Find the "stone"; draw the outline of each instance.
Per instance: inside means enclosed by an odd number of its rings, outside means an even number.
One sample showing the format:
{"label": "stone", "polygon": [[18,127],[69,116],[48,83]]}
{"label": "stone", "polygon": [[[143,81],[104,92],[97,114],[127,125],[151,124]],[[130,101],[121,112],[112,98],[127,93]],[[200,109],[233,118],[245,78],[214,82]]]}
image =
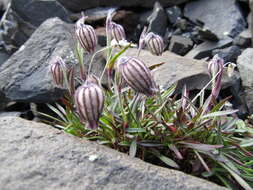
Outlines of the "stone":
{"label": "stone", "polygon": [[[160,56],[153,56],[150,52],[146,50],[142,50],[139,57],[147,66],[150,66],[161,63],[165,63],[157,68],[153,71],[154,78],[157,84],[165,88],[169,88],[172,84],[177,83],[177,87],[176,92],[181,93],[182,88],[185,83],[190,91],[196,89],[198,90],[202,89],[210,80],[210,76],[209,76],[207,67],[208,63],[202,60],[197,60],[180,56],[170,52],[166,51]],[[224,72],[222,83],[222,88],[224,89],[229,87],[234,86],[240,81],[240,75],[236,72],[229,78],[226,72]],[[132,48],[127,50],[126,55],[131,56],[136,56],[136,49]]]}
{"label": "stone", "polygon": [[5,38],[8,38],[12,40],[14,45],[19,47],[27,40],[36,29],[42,23],[49,18],[58,17],[67,22],[69,22],[69,14],[65,8],[59,3],[55,0],[46,1],[42,0],[12,0],[11,9],[8,14],[7,19],[14,23],[12,27],[11,31],[5,34]]}
{"label": "stone", "polygon": [[160,167],[142,161],[136,158],[131,158],[127,155],[116,151],[105,146],[69,135],[52,127],[45,124],[28,121],[14,117],[2,117],[0,120],[0,128],[1,132],[0,139],[0,147],[1,151],[0,158],[1,163],[0,172],[0,189],[5,190],[18,190],[31,189],[35,190],[48,189],[66,190],[67,189],[78,190],[82,189],[93,190],[98,189],[119,190],[127,190],[131,189],[140,190],[156,190],[158,186],[160,190],[220,190],[226,190],[226,188],[204,180],[183,173],[179,171]]}
{"label": "stone", "polygon": [[175,25],[178,20],[183,16],[182,13],[181,9],[177,6],[173,6],[173,7],[166,8],[166,12],[168,17],[168,21],[172,24]]}
{"label": "stone", "polygon": [[186,2],[189,0],[129,0],[125,1],[107,0],[62,0],[58,0],[58,2],[59,2],[68,9],[74,12],[79,12],[90,8],[101,7],[115,6],[124,7],[135,7],[152,8],[155,2],[160,2],[160,3],[163,7],[167,7],[175,5],[178,5]]}
{"label": "stone", "polygon": [[253,88],[246,88],[244,91],[244,95],[245,101],[247,105],[248,111],[250,115],[253,114]]}
{"label": "stone", "polygon": [[[66,23],[57,18],[53,18],[45,21],[33,34],[29,40],[0,67],[0,91],[11,101],[45,103],[54,101],[62,97],[65,90],[57,87],[53,84],[52,77],[49,68],[49,62],[57,56],[62,57],[67,64],[77,64],[77,61],[74,56],[73,49],[75,46],[71,31],[74,26]],[[101,73],[103,68],[103,60],[100,56],[96,56],[92,66],[94,72],[98,75],[97,72]],[[90,56],[85,58],[87,64],[90,60]]]}
{"label": "stone", "polygon": [[227,48],[221,49],[217,49],[212,52],[212,54],[213,56],[217,54],[219,55],[219,57],[223,58],[225,63],[228,62],[236,63],[238,57],[241,53],[241,49],[237,46],[233,45],[233,46]]}
{"label": "stone", "polygon": [[152,14],[149,16],[147,20],[149,24],[148,28],[148,32],[154,32],[154,33],[159,35],[163,37],[165,35],[167,27],[168,22],[166,13],[165,12],[165,11],[159,2],[156,2],[154,5]]}
{"label": "stone", "polygon": [[234,40],[234,44],[235,44],[243,48],[247,48],[251,46],[252,41],[251,40],[251,33],[249,29],[248,29],[246,30],[245,30],[238,35]]}
{"label": "stone", "polygon": [[219,39],[217,35],[210,30],[206,28],[200,28],[198,31],[199,35],[204,39],[216,42],[220,40]]}
{"label": "stone", "polygon": [[0,52],[0,68],[2,64],[7,60],[8,60],[8,59],[10,56],[8,53],[2,50]]}
{"label": "stone", "polygon": [[184,15],[188,18],[194,22],[200,22],[204,24],[204,26],[208,28],[220,38],[224,38],[226,36],[234,37],[244,30],[246,26],[246,22],[241,12],[237,2],[234,0],[198,0],[187,3],[184,9]]}
{"label": "stone", "polygon": [[186,37],[174,35],[171,38],[169,47],[169,51],[170,51],[179,55],[183,55],[182,56],[186,54],[186,53],[192,49],[193,45],[193,43],[191,39]]}
{"label": "stone", "polygon": [[3,11],[7,9],[7,7],[11,0],[0,0],[0,10],[4,10]]}
{"label": "stone", "polygon": [[253,74],[252,76],[253,70],[253,48],[246,48],[238,58],[237,60],[237,64],[241,77],[243,86],[245,87],[252,88],[253,86]]}
{"label": "stone", "polygon": [[218,42],[206,41],[200,44],[195,47],[189,52],[186,55],[186,57],[191,58],[198,59],[207,58],[205,57],[210,57],[212,55],[212,51],[216,49],[218,49],[228,47],[232,44],[233,40],[231,38],[227,37],[223,39],[222,39],[219,41]]}

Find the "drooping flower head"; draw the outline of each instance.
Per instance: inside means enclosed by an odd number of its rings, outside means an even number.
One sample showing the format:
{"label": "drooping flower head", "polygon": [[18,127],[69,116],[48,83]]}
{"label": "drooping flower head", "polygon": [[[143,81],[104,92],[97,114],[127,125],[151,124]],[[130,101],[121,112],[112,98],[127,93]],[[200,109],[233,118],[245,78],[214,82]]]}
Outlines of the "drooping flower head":
{"label": "drooping flower head", "polygon": [[106,23],[106,30],[107,34],[111,40],[114,39],[118,42],[121,40],[125,40],[126,38],[125,31],[123,27],[123,26],[112,21],[113,11],[109,11],[107,16]]}
{"label": "drooping flower head", "polygon": [[221,88],[221,81],[223,73],[224,67],[224,60],[217,55],[215,55],[209,63],[208,66],[208,70],[210,74],[214,79],[212,84],[212,95],[215,99],[217,98]]}
{"label": "drooping flower head", "polygon": [[117,62],[117,68],[118,72],[120,72],[123,78],[130,87],[137,92],[142,93],[146,95],[151,96],[155,94],[157,90],[157,87],[151,74],[151,72],[147,66],[140,60],[133,57],[129,57],[125,56],[126,57],[121,57]]}
{"label": "drooping flower head", "polygon": [[84,16],[76,22],[75,29],[76,36],[80,44],[86,51],[90,53],[94,51],[96,46],[98,42],[96,34],[94,28],[92,26],[85,24],[85,16]]}
{"label": "drooping flower head", "polygon": [[145,42],[149,50],[152,54],[157,55],[157,56],[162,55],[162,54],[164,50],[164,43],[162,38],[158,35],[153,33],[154,32],[149,32],[145,37]]}
{"label": "drooping flower head", "polygon": [[102,112],[104,104],[104,94],[102,88],[97,84],[93,82],[93,78],[89,80],[89,76],[87,80],[87,81],[75,91],[75,102],[76,108],[81,120],[81,122],[86,123],[86,127],[90,129],[96,129],[98,128],[98,124],[99,118]]}
{"label": "drooping flower head", "polygon": [[53,78],[53,80],[57,86],[63,87],[64,85],[64,73],[66,70],[66,65],[62,59],[63,58],[57,57],[53,59],[50,63],[50,70],[52,74]]}

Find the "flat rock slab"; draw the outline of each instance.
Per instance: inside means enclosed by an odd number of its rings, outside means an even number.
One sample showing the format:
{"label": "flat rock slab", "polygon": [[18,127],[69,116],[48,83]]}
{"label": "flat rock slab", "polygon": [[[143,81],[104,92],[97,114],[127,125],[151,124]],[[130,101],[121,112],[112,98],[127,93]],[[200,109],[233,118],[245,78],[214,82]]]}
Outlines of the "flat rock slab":
{"label": "flat rock slab", "polygon": [[[180,92],[184,84],[186,84],[189,90],[198,89],[202,89],[210,80],[207,67],[208,65],[207,61],[193,59],[180,56],[170,52],[166,50],[161,56],[157,56],[153,55],[147,50],[142,50],[139,59],[143,61],[147,66],[156,65],[154,64],[165,63],[157,68],[153,71],[153,73],[156,83],[166,88],[170,87],[172,84],[177,83],[177,88]],[[231,78],[228,77],[226,72],[224,72],[222,83],[222,88],[226,88],[233,85],[239,81],[240,77],[236,71]],[[133,48],[127,50],[126,53],[127,56],[137,56],[137,50]]]}
{"label": "flat rock slab", "polygon": [[82,189],[89,190],[129,190],[133,189],[138,190],[198,190],[223,190],[227,189],[201,179],[177,171],[159,167],[146,163],[138,159],[132,159],[126,155],[95,143],[86,141],[66,134],[50,126],[43,124],[33,122],[14,117],[4,117],[0,119],[0,128],[1,132],[0,141],[0,161],[1,165],[0,170],[0,190],[25,190],[29,189],[36,190],[78,190]]}

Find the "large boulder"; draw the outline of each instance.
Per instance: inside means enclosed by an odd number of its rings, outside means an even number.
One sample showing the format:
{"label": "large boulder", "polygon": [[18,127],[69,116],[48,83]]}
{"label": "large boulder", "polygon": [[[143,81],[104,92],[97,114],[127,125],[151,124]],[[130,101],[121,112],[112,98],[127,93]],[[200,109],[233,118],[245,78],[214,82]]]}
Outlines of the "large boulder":
{"label": "large boulder", "polygon": [[[54,101],[63,96],[64,89],[58,88],[53,84],[52,77],[49,68],[49,63],[54,57],[59,56],[63,58],[67,64],[76,64],[77,62],[73,52],[74,42],[71,31],[74,26],[65,23],[58,18],[53,18],[46,21],[36,30],[28,41],[0,67],[0,93],[5,94],[5,97],[11,101],[32,102],[49,102]],[[98,56],[94,61],[93,68],[94,72],[102,72],[103,66],[101,57]],[[88,62],[90,57],[85,60]],[[99,65],[94,63],[99,62]]]}
{"label": "large boulder", "polygon": [[184,15],[188,18],[194,22],[198,22],[199,21],[204,24],[204,27],[211,30],[214,33],[220,38],[228,35],[229,36],[234,37],[238,34],[245,29],[246,22],[241,12],[236,0],[198,0],[190,2],[185,6],[184,11]]}
{"label": "large boulder", "polygon": [[4,22],[2,27],[6,32],[3,33],[4,41],[11,41],[12,45],[21,46],[42,23],[49,18],[58,17],[62,20],[67,22],[70,21],[68,12],[60,3],[55,0],[46,1],[42,0],[12,0],[10,9],[7,14],[6,19],[10,22]]}
{"label": "large boulder", "polygon": [[13,117],[0,117],[0,128],[1,132],[0,139],[0,151],[1,149],[0,160],[1,164],[0,171],[0,190],[23,190],[27,189],[38,190],[51,190],[55,189],[60,190],[68,190],[66,189],[77,190],[83,189],[90,190],[100,189],[117,190],[127,190],[131,189],[140,190],[156,190],[159,186],[159,190],[227,190],[225,188],[204,180],[183,173],[179,171],[163,168],[149,164],[135,158],[131,158],[125,154],[120,153],[104,146],[68,135],[50,126]]}
{"label": "large boulder", "polygon": [[183,3],[189,1],[187,0],[126,0],[128,1],[120,0],[121,1],[115,0],[58,0],[60,3],[68,9],[75,12],[78,12],[85,9],[97,7],[102,6],[113,6],[132,7],[142,7],[149,8],[153,7],[153,6],[156,1],[160,2],[162,6],[166,7],[175,5]]}
{"label": "large boulder", "polygon": [[[153,74],[156,82],[165,88],[167,88],[173,84],[173,83],[177,83],[177,92],[181,92],[183,85],[186,84],[189,90],[198,89],[202,89],[210,80],[207,67],[208,63],[205,61],[188,58],[177,55],[166,50],[161,56],[156,56],[152,55],[149,51],[142,50],[139,58],[143,61],[149,66],[161,63],[165,63],[155,69]],[[227,76],[226,72],[224,72],[222,83],[223,88],[227,88],[237,84],[240,80],[239,74],[236,71],[232,77]],[[125,53],[129,56],[136,56],[136,49],[132,48],[134,49],[130,49]]]}
{"label": "large boulder", "polygon": [[252,76],[253,70],[253,48],[247,48],[247,49],[243,51],[241,55],[238,57],[237,62],[238,67],[241,77],[243,86],[252,88],[253,86],[253,74]]}

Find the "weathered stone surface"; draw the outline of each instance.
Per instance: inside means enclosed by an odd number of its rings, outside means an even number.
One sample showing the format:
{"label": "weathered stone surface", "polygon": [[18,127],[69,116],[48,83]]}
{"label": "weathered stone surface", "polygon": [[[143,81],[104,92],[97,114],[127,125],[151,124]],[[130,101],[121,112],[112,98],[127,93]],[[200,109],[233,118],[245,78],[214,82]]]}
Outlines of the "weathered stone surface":
{"label": "weathered stone surface", "polygon": [[239,46],[243,48],[245,48],[250,47],[252,42],[251,41],[251,33],[249,29],[248,29],[246,30],[245,30],[238,35],[234,40],[234,43]]}
{"label": "weathered stone surface", "polygon": [[[208,73],[207,66],[207,62],[200,60],[196,60],[179,56],[168,51],[165,51],[162,56],[157,56],[151,55],[151,53],[145,50],[143,50],[140,55],[139,58],[143,61],[149,66],[160,63],[166,63],[155,69],[154,74],[155,81],[160,85],[166,88],[172,85],[173,83],[178,82],[177,88],[179,93],[185,83],[189,90],[196,89],[202,89],[210,80]],[[225,72],[222,82],[222,87],[225,88],[232,86],[238,83],[240,80],[239,74],[236,71],[230,79]],[[126,53],[126,55],[136,56],[136,49],[129,49]]]}
{"label": "weathered stone surface", "polygon": [[249,114],[253,114],[253,88],[246,88],[244,91],[244,96],[247,106]]}
{"label": "weathered stone surface", "polygon": [[194,22],[200,21],[200,22],[204,23],[204,26],[209,29],[214,33],[220,38],[228,35],[234,38],[238,34],[245,29],[246,24],[245,20],[242,15],[236,0],[202,0],[193,1],[186,4],[184,11],[184,15]]}
{"label": "weathered stone surface", "polygon": [[70,41],[72,40],[69,33],[70,29],[67,24],[56,18],[46,20],[31,37],[15,54],[11,56],[9,60],[0,66],[0,91],[9,99],[13,101],[49,102],[60,97],[63,91],[62,89],[57,88],[53,85],[51,75],[48,68],[49,62],[54,56],[61,56],[66,57],[66,55],[71,55]]}
{"label": "weathered stone surface", "polygon": [[0,141],[0,147],[1,151],[0,158],[1,163],[0,172],[0,190],[23,190],[27,189],[40,190],[65,190],[69,189],[76,190],[85,189],[93,190],[98,189],[119,190],[127,190],[131,189],[140,190],[157,190],[158,186],[160,190],[224,190],[227,189],[206,181],[183,173],[178,171],[159,167],[146,163],[138,159],[133,159],[126,155],[95,143],[82,140],[59,131],[50,126],[13,117],[2,117],[0,120],[0,128],[1,132]]}
{"label": "weathered stone surface", "polygon": [[112,6],[131,7],[142,7],[149,8],[153,7],[153,6],[156,1],[160,2],[163,7],[166,7],[180,4],[189,1],[187,0],[129,0],[125,1],[121,0],[122,1],[114,0],[58,0],[61,4],[70,10],[74,11],[75,12],[79,12],[79,11],[91,8],[93,8],[101,6]]}
{"label": "weathered stone surface", "polygon": [[14,45],[19,47],[27,40],[36,29],[39,25],[49,18],[58,17],[63,20],[67,22],[69,21],[69,16],[67,10],[59,3],[55,0],[46,1],[42,0],[12,0],[11,7],[10,11],[8,13],[7,20],[12,21],[9,23],[15,23],[15,25],[11,24],[12,29],[5,33],[4,32],[5,40],[12,40]]}
{"label": "weathered stone surface", "polygon": [[8,60],[9,56],[10,57],[9,53],[8,55],[5,51],[0,51],[0,66],[7,60]]}
{"label": "weathered stone surface", "polygon": [[176,24],[177,21],[182,17],[182,13],[181,9],[177,6],[173,6],[173,7],[166,8],[166,12],[168,17],[168,21],[172,24],[174,24],[172,25]]}
{"label": "weathered stone surface", "polygon": [[241,77],[243,86],[248,87],[253,87],[253,74],[252,76],[253,70],[253,48],[247,48],[247,49],[243,51],[241,55],[238,57],[237,62],[238,67]]}
{"label": "weathered stone surface", "polygon": [[9,4],[11,0],[0,0],[0,10],[6,10],[6,9],[8,5],[8,2]]}
{"label": "weathered stone surface", "polygon": [[167,25],[168,23],[167,16],[164,9],[163,8],[159,2],[156,2],[154,5],[152,14],[149,16],[147,20],[149,24],[148,31],[149,32],[153,32],[157,34],[158,34],[163,37],[166,31]]}
{"label": "weathered stone surface", "polygon": [[194,48],[189,52],[186,55],[186,57],[190,58],[201,59],[206,57],[210,57],[212,54],[212,52],[213,50],[227,47],[231,45],[233,41],[231,38],[227,37],[226,38],[221,40],[217,42],[215,42],[207,41],[200,44]]}
{"label": "weathered stone surface", "polygon": [[224,59],[225,63],[227,62],[231,62],[236,63],[238,57],[241,53],[241,49],[237,46],[233,45],[233,46],[227,48],[221,49],[217,49],[212,52],[212,54],[213,56],[217,54],[220,55],[218,56]]}
{"label": "weathered stone surface", "polygon": [[173,35],[171,38],[169,48],[170,51],[179,55],[184,55],[189,51],[192,49],[193,45],[193,41],[189,38],[181,36]]}
{"label": "weathered stone surface", "polygon": [[[73,25],[69,25],[57,18],[53,18],[44,22],[24,45],[7,61],[0,67],[0,90],[10,101],[35,102],[50,102],[62,97],[64,89],[57,88],[53,83],[51,74],[49,70],[49,63],[54,57],[59,56],[63,58],[67,64],[75,64],[77,63],[73,53],[74,43],[71,32]],[[103,60],[100,56],[96,56],[92,69],[97,75],[97,72],[102,72],[103,66]],[[89,62],[90,56],[85,58],[87,64]]]}

